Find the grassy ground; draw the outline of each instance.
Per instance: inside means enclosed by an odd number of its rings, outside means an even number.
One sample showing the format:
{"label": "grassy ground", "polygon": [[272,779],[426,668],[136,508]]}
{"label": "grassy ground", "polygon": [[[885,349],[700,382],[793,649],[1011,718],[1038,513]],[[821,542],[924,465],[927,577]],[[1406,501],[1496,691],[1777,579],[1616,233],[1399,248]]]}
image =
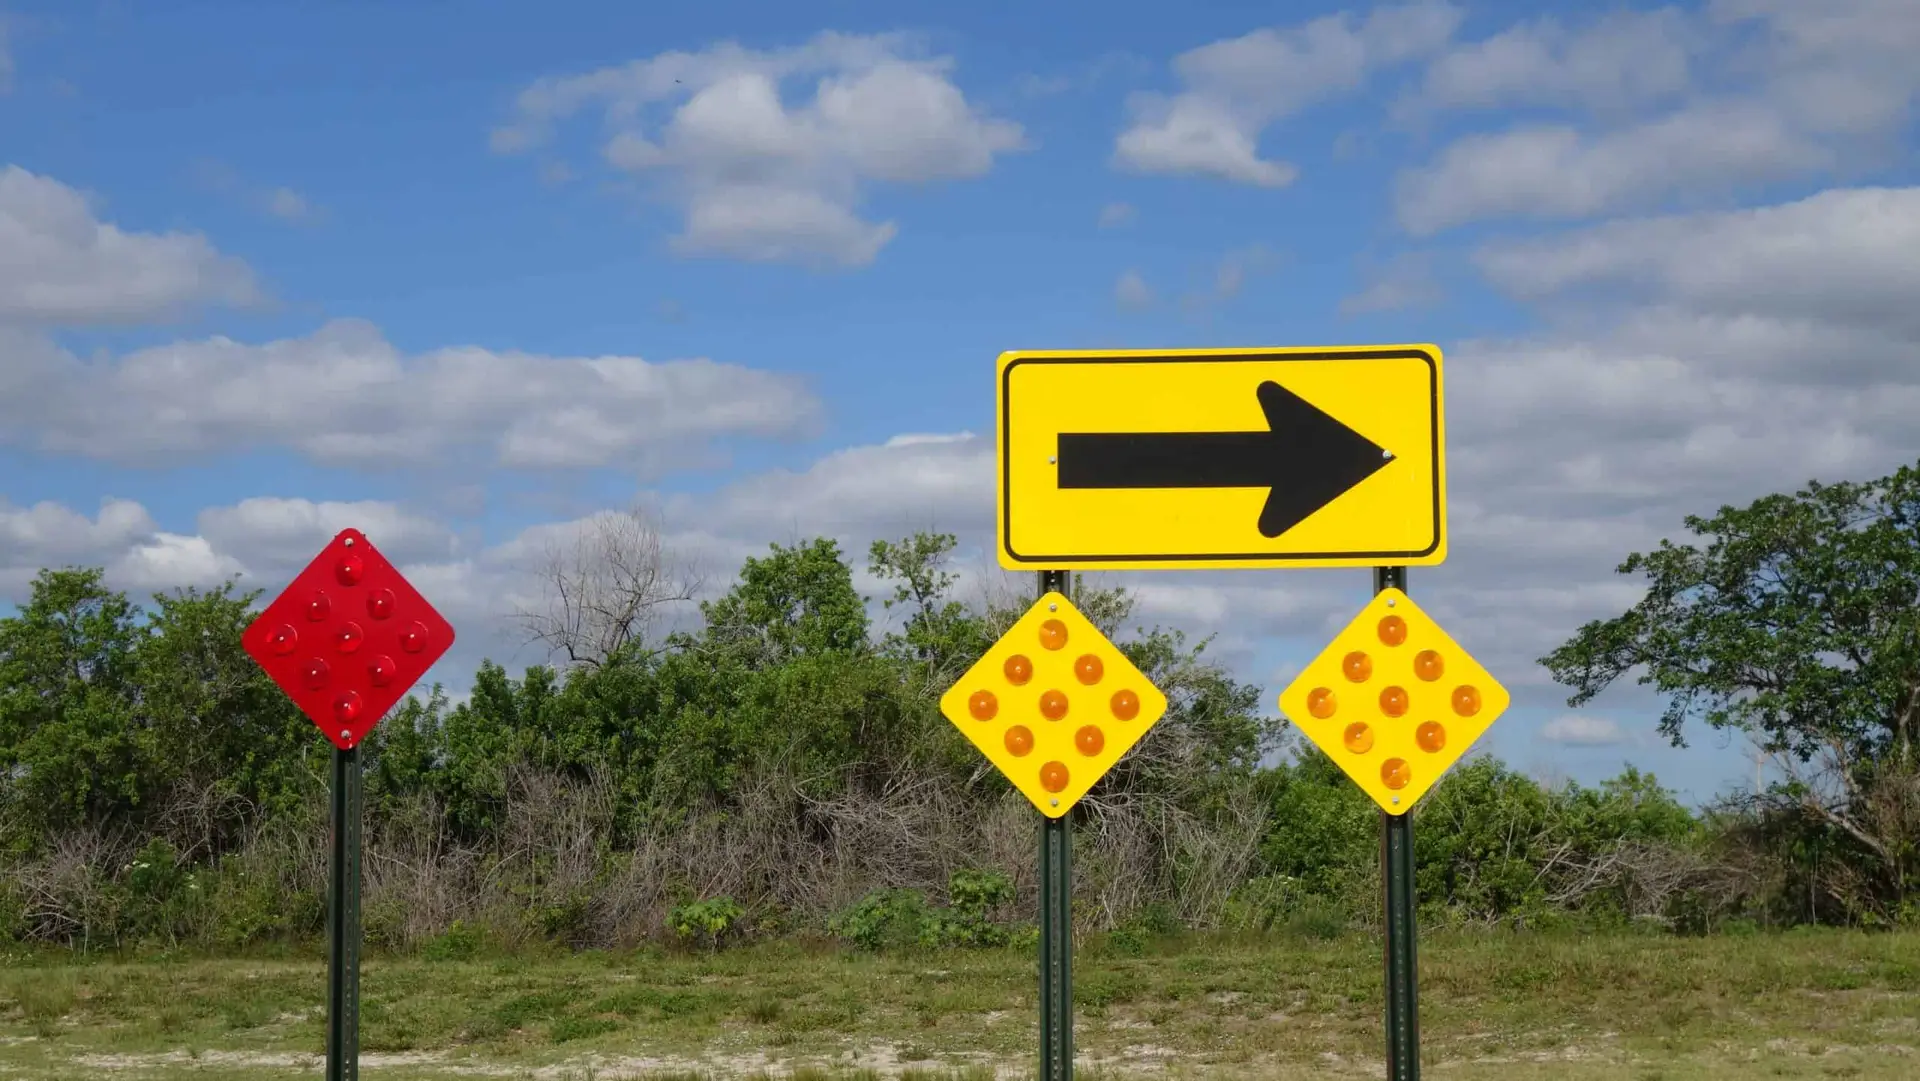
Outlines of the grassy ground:
{"label": "grassy ground", "polygon": [[[363,1074],[370,1079],[539,1078],[557,1081],[790,1077],[830,1081],[899,1077],[954,1081],[1029,1077],[1035,1040],[1035,971],[1030,954],[998,952],[876,957],[782,945],[696,957],[652,953],[441,961],[369,958],[363,979]],[[1429,935],[1420,946],[1425,1076],[1460,1081],[1711,1081],[1762,1078],[1920,1078],[1920,934],[1805,933],[1697,939],[1633,935]],[[1383,1075],[1379,941],[1355,937],[1324,942],[1289,938],[1169,942],[1130,957],[1085,944],[1076,960],[1077,1042],[1085,1081],[1139,1077],[1265,1079]],[[37,959],[0,967],[0,1078],[284,1078],[317,1076],[323,1039],[324,966],[313,960],[155,960],[74,964]]]}

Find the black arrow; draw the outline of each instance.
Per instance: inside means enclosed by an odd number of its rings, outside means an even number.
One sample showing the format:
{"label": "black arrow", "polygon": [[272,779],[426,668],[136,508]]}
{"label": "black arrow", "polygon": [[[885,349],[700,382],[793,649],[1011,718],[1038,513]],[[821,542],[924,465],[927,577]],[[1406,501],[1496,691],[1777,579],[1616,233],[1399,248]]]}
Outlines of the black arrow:
{"label": "black arrow", "polygon": [[1270,429],[1266,431],[1182,433],[1061,433],[1058,438],[1058,486],[1063,489],[1231,488],[1266,488],[1270,491],[1258,521],[1259,531],[1268,538],[1279,536],[1386,465],[1392,456],[1373,442],[1274,381],[1261,382],[1256,393]]}

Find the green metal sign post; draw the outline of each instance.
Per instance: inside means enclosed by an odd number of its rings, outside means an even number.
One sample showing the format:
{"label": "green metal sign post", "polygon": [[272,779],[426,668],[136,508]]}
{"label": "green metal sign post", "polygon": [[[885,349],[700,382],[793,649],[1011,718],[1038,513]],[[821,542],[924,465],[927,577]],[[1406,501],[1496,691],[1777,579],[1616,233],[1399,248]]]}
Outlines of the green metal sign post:
{"label": "green metal sign post", "polygon": [[[1040,873],[1039,971],[1040,987],[1040,1081],[1072,1081],[1074,1052],[1072,1025],[1072,954],[1070,814],[1055,818],[1042,816],[1039,851]],[[1038,596],[1045,597],[1050,591],[1068,595],[1070,575],[1063,571],[1044,571],[1039,574]]]}
{"label": "green metal sign post", "polygon": [[358,1081],[359,959],[361,941],[360,870],[362,809],[359,749],[355,748],[333,750],[329,900],[329,972],[326,1081]]}
{"label": "green metal sign post", "polygon": [[[1382,833],[1381,854],[1385,912],[1385,1026],[1387,1038],[1387,1070],[1389,1081],[1417,1081],[1420,1075],[1416,953],[1415,870],[1411,810],[1398,814],[1381,811]],[[1390,589],[1406,592],[1406,567],[1384,566],[1375,568],[1375,593]]]}

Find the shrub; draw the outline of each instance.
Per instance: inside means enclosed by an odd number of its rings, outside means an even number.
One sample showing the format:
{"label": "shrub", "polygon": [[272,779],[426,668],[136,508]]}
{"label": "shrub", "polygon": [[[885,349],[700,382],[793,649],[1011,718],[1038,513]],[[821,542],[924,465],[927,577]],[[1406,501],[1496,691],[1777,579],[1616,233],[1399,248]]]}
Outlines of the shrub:
{"label": "shrub", "polygon": [[899,948],[918,943],[921,939],[928,916],[927,906],[921,891],[909,889],[882,889],[871,892],[829,922],[829,932],[859,948],[874,951],[890,948]]}
{"label": "shrub", "polygon": [[1012,901],[1014,893],[1011,877],[1001,872],[962,870],[954,873],[949,880],[949,907],[932,913],[924,920],[918,937],[922,944],[932,946],[996,947],[1005,945],[1009,938],[1008,928],[992,920],[992,912]]}
{"label": "shrub", "polygon": [[422,952],[427,959],[439,961],[471,959],[485,942],[481,929],[456,918],[445,932],[428,941]]}
{"label": "shrub", "polygon": [[1323,901],[1314,901],[1303,905],[1290,916],[1285,926],[1288,933],[1298,937],[1313,940],[1329,940],[1337,938],[1346,932],[1349,926],[1349,917],[1342,909]]}
{"label": "shrub", "polygon": [[1122,924],[1109,933],[1106,939],[1106,947],[1111,952],[1123,956],[1138,957],[1144,954],[1149,943],[1149,936],[1136,924]]}
{"label": "shrub", "polygon": [[680,940],[703,943],[710,949],[717,949],[736,927],[745,910],[731,897],[722,896],[677,905],[668,913],[668,926]]}

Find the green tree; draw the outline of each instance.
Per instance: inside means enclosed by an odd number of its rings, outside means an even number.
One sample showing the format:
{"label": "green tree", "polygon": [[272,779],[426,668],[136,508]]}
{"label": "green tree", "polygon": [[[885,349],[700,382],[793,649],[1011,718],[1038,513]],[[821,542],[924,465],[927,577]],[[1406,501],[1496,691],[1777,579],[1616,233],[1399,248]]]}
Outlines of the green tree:
{"label": "green tree", "polygon": [[465,837],[480,837],[500,826],[511,768],[517,763],[543,756],[546,722],[553,696],[552,671],[535,665],[518,681],[511,679],[500,665],[483,659],[468,701],[454,708],[439,727],[441,757],[434,784],[456,829]]}
{"label": "green tree", "polygon": [[860,651],[869,647],[865,603],[853,586],[851,572],[834,540],[821,538],[791,547],[772,545],[769,556],[747,558],[735,586],[721,598],[700,605],[707,624],[702,645],[721,649],[753,667],[768,667],[805,653]]}
{"label": "green tree", "polygon": [[442,760],[444,722],[449,711],[444,687],[434,684],[425,701],[412,694],[390,712],[361,745],[365,789],[371,813],[377,815],[397,810],[399,803],[431,791]]}
{"label": "green tree", "polygon": [[1356,911],[1378,905],[1377,897],[1362,888],[1376,880],[1379,854],[1379,811],[1365,793],[1318,747],[1303,739],[1298,741],[1298,757],[1271,768],[1261,779],[1269,794],[1269,812],[1260,855],[1267,871],[1296,884],[1302,893],[1334,900]]}
{"label": "green tree", "polygon": [[233,848],[250,826],[293,809],[319,792],[327,747],[312,724],[243,649],[240,641],[260,592],[238,593],[230,581],[205,592],[190,589],[153,597],[147,620],[134,648],[138,724],[146,730],[157,758],[146,765],[149,786],[169,789],[163,798],[170,813],[169,834],[185,859]]}
{"label": "green tree", "polygon": [[[1148,794],[1173,801],[1189,811],[1217,810],[1218,800],[1251,777],[1265,753],[1277,747],[1279,721],[1257,714],[1260,687],[1236,681],[1225,667],[1204,655],[1211,638],[1190,644],[1183,632],[1155,626],[1115,642],[1121,650],[1168,698],[1168,711],[1095,788],[1093,792]],[[1104,598],[1101,603],[1131,612],[1131,595]]]}
{"label": "green tree", "polygon": [[207,592],[189,589],[155,596],[145,612],[105,585],[99,569],[42,571],[19,615],[0,621],[0,758],[10,778],[5,791],[15,821],[33,832],[36,844],[51,834],[76,828],[127,825],[165,837],[187,859],[232,848],[251,826],[299,804],[315,790],[321,761],[313,727],[240,646],[257,593],[237,593],[231,581]]}
{"label": "green tree", "polygon": [[1855,912],[1899,913],[1920,888],[1920,765],[1914,744],[1920,735],[1920,469],[1907,467],[1874,481],[1809,485],[1799,493],[1769,495],[1743,508],[1724,506],[1713,516],[1685,519],[1698,543],[1663,541],[1653,553],[1632,553],[1617,570],[1646,578],[1646,595],[1622,615],[1589,623],[1541,662],[1574,691],[1569,704],[1580,706],[1630,672],[1668,699],[1660,729],[1678,746],[1689,721],[1746,733],[1786,768],[1789,778],[1762,802],[1765,813],[1796,815],[1854,849],[1855,861],[1831,861],[1857,876],[1828,883],[1834,899]]}
{"label": "green tree", "polygon": [[102,823],[145,804],[154,791],[153,768],[158,750],[151,730],[137,722],[137,647],[143,634],[136,609],[123,594],[106,589],[100,569],[43,570],[32,584],[29,600],[17,615],[0,621],[0,768],[6,773],[7,808],[19,831],[14,839],[25,847],[38,847],[54,832]]}
{"label": "green tree", "polygon": [[949,594],[958,577],[945,568],[958,539],[950,534],[917,533],[900,541],[875,540],[869,550],[869,572],[880,580],[894,583],[894,593],[882,601],[884,609],[908,608],[905,627],[888,635],[883,647],[895,657],[919,666],[922,687],[936,697],[992,645],[985,619]]}

